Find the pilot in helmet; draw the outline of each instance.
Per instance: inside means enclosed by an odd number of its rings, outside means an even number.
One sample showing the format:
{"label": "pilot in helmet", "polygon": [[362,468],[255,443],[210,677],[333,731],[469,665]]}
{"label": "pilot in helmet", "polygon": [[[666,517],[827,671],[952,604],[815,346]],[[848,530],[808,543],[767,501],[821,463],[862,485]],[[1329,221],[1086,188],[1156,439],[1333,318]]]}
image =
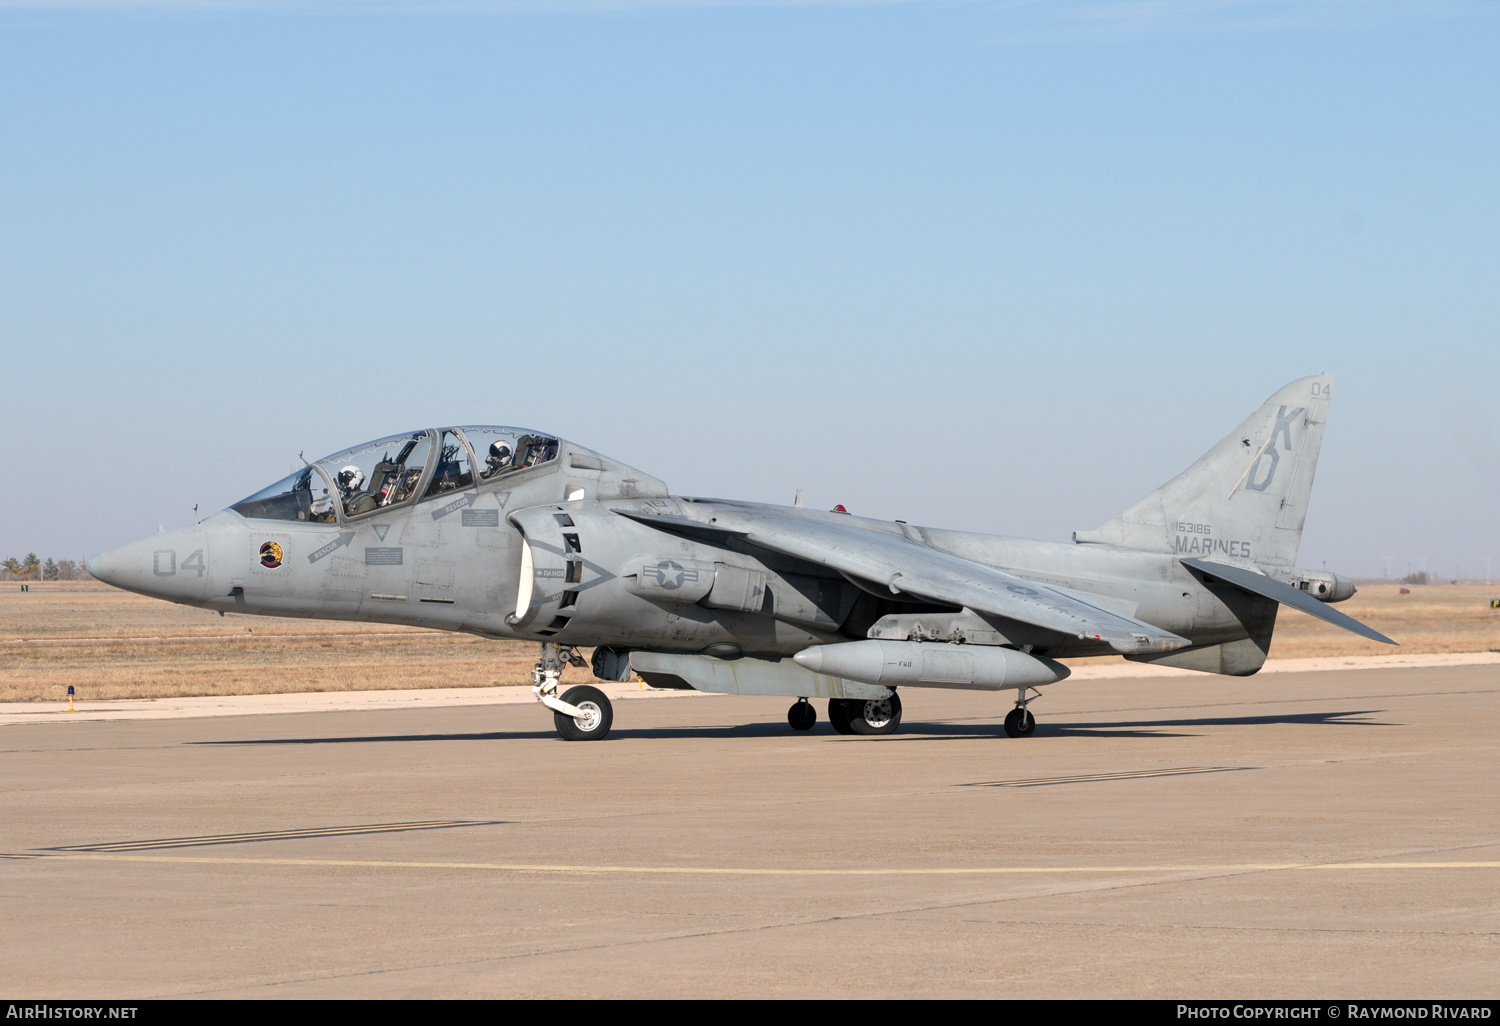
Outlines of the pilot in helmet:
{"label": "pilot in helmet", "polygon": [[513,454],[511,447],[504,440],[496,440],[490,445],[486,462],[490,474],[510,464]]}
{"label": "pilot in helmet", "polygon": [[342,494],[347,497],[359,491],[364,482],[364,475],[361,469],[354,465],[348,465],[341,469],[336,477],[336,481]]}

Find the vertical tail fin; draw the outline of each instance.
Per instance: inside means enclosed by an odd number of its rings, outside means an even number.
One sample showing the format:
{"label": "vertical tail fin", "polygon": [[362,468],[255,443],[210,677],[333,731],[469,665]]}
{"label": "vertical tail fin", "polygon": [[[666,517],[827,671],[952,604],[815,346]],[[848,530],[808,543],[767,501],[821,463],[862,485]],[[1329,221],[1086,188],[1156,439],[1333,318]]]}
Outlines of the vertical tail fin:
{"label": "vertical tail fin", "polygon": [[1333,375],[1323,374],[1297,380],[1282,388],[1183,473],[1095,530],[1075,532],[1074,541],[1264,565],[1289,566],[1295,564],[1331,397]]}

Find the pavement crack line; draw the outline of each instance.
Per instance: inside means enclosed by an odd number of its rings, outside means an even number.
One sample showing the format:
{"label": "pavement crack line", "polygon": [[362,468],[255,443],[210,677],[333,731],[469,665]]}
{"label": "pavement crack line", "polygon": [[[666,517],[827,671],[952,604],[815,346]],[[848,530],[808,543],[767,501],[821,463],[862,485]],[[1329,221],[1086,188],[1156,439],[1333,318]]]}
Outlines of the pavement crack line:
{"label": "pavement crack line", "polygon": [[[1178,710],[1215,709],[1315,703],[1364,702],[1380,699],[1424,699],[1434,697],[1495,694],[1495,688],[1473,688],[1460,690],[1408,692],[1330,696],[1320,695],[1298,698],[1243,699],[1227,701],[1131,707],[1119,707],[1079,710],[1058,714],[1074,716],[1094,716],[1128,712],[1141,714],[1167,712]],[[963,721],[988,722],[985,717],[964,717]]]}
{"label": "pavement crack line", "polygon": [[[929,904],[852,914],[836,914],[757,924],[667,933],[660,935],[580,944],[564,945],[480,958],[312,975],[291,980],[263,983],[257,989],[277,988],[300,984],[444,969],[464,966],[495,965],[523,960],[617,949],[647,944],[670,943],[838,923],[894,918],[934,912],[1036,900],[1039,895],[1034,892]],[[1281,867],[1268,867],[1258,869],[1244,868],[1237,872],[1202,872],[1195,875],[1108,884],[1084,885],[1054,889],[1041,896],[1056,897],[1082,893],[1125,890],[1264,872],[1275,872]],[[1066,922],[1046,924],[1055,928],[1074,925]],[[219,992],[214,990],[194,992],[195,996]],[[1500,869],[1500,861],[1486,864]]]}
{"label": "pavement crack line", "polygon": [[1184,923],[1120,923],[1072,920],[1001,919],[960,919],[961,922],[983,925],[1057,927],[1077,927],[1083,929],[1098,929],[1164,931],[1192,931],[1238,933],[1244,932],[1265,933],[1321,934],[1380,935],[1489,938],[1500,937],[1500,931],[1490,930],[1371,929],[1293,926],[1238,926]]}
{"label": "pavement crack line", "polygon": [[1354,861],[1328,862],[1303,861],[1092,866],[854,867],[762,867],[536,863],[205,856],[177,856],[71,851],[42,852],[43,860],[134,862],[185,865],[332,868],[463,870],[502,873],[560,875],[630,875],[706,877],[871,877],[892,876],[953,877],[1077,875],[1202,874],[1217,876],[1272,872],[1447,870],[1500,870],[1500,860],[1466,861]]}
{"label": "pavement crack line", "polygon": [[[582,944],[561,945],[481,958],[312,975],[290,980],[260,984],[259,989],[283,987],[297,984],[453,968],[463,966],[495,965],[535,958],[553,958],[558,956],[625,948],[645,944],[669,943],[827,924],[954,908],[971,907],[1003,901],[1029,899],[1035,895],[1026,895],[984,900],[932,905],[851,915],[839,914],[752,925],[665,933],[658,935]],[[183,996],[199,996],[216,993],[216,990],[206,990]],[[1117,888],[1075,888],[1079,891]]]}

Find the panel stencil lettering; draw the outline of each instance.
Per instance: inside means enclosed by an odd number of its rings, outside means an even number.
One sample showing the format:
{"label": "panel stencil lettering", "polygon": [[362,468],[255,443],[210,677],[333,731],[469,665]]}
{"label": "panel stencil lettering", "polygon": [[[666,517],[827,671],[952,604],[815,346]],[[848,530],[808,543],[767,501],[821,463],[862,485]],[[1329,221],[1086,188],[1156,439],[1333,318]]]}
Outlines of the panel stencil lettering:
{"label": "panel stencil lettering", "polygon": [[365,547],[365,565],[403,565],[403,549],[399,547]]}

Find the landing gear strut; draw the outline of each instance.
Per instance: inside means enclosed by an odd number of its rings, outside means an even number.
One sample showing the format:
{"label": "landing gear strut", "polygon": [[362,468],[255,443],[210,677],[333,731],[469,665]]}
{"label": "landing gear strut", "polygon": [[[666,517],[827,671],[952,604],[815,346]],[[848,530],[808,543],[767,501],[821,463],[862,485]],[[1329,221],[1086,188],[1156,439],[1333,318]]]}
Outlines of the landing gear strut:
{"label": "landing gear strut", "polygon": [[804,696],[788,709],[788,722],[793,729],[799,731],[809,731],[815,725],[817,718],[816,710]]}
{"label": "landing gear strut", "polygon": [[542,704],[554,711],[554,723],[560,735],[567,741],[598,740],[606,736],[612,725],[612,707],[607,697],[596,688],[587,685],[571,688],[559,698],[556,692],[564,667],[568,665],[585,666],[584,660],[570,648],[550,643],[542,643],[540,659],[533,668],[533,693]]}
{"label": "landing gear strut", "polygon": [[1007,735],[1012,738],[1029,737],[1036,731],[1036,720],[1027,707],[1030,699],[1027,688],[1019,688],[1017,692],[1017,703],[1014,709],[1005,717],[1004,728]]}

